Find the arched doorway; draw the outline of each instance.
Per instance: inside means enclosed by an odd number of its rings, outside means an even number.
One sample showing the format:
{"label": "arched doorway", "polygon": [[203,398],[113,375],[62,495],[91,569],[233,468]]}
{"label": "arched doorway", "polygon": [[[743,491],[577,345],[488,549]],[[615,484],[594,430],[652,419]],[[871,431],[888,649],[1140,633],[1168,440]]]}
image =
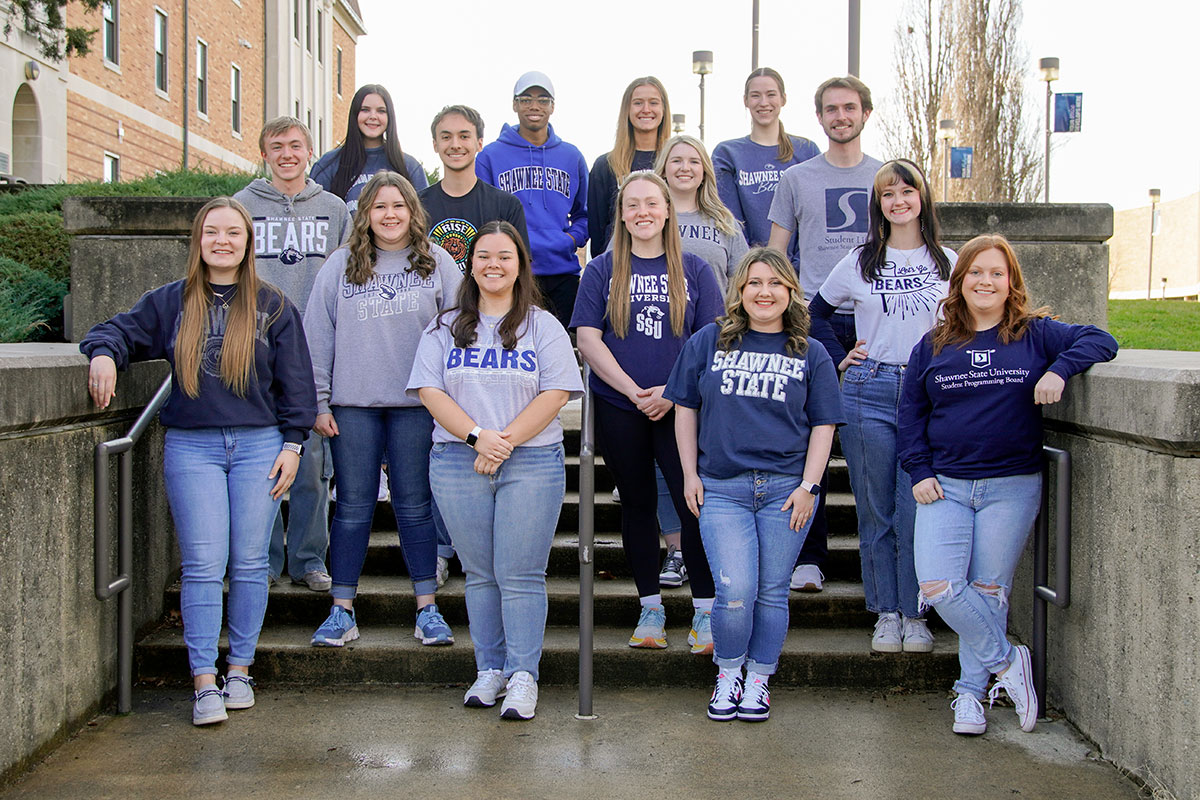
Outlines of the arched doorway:
{"label": "arched doorway", "polygon": [[13,141],[12,150],[12,174],[31,183],[40,183],[43,178],[42,145],[42,134],[40,117],[37,101],[33,91],[27,83],[23,83],[16,93],[13,105],[12,120]]}

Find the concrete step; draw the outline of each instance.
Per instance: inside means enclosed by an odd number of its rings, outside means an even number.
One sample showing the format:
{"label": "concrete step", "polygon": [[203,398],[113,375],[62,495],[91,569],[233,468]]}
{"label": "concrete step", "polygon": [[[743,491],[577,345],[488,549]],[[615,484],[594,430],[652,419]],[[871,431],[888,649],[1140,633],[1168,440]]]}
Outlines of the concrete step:
{"label": "concrete step", "polygon": [[[870,631],[876,616],[867,611],[861,582],[828,582],[821,593],[789,592],[790,625],[795,628],[827,628],[850,627]],[[365,624],[415,619],[416,608],[410,582],[406,577],[386,576],[363,576],[355,604],[358,620]],[[265,621],[266,626],[296,624],[310,627],[310,634],[327,616],[331,602],[327,594],[284,582],[271,590]],[[638,613],[637,594],[632,579],[600,579],[595,582],[594,613],[597,625],[634,626]],[[553,577],[547,579],[548,625],[577,625],[579,617],[579,590],[577,578]],[[467,624],[464,577],[454,575],[438,593],[437,604],[448,622],[459,633]],[[661,590],[668,620],[672,623],[690,623],[692,612],[691,595],[686,585],[682,588]],[[177,582],[166,591],[167,608],[179,609],[180,586]]]}
{"label": "concrete step", "polygon": [[[414,639],[411,625],[373,625],[363,622],[361,639],[342,648],[316,648],[309,645],[313,628],[302,624],[264,628],[257,650],[254,676],[260,682],[312,685],[337,685],[419,683],[470,683],[475,673],[474,655],[466,626],[456,629],[456,644],[446,647],[424,647]],[[870,651],[868,630],[848,629],[792,630],[785,644],[773,686],[795,686],[921,690],[945,689],[957,675],[957,642],[952,633],[939,634],[932,654],[881,654]],[[603,627],[596,629],[593,652],[595,683],[605,687],[648,686],[702,686],[711,683],[715,668],[709,656],[691,654],[686,643],[687,627],[670,624],[666,651],[628,648],[629,628]],[[137,679],[145,683],[178,683],[188,675],[181,627],[163,627],[140,641],[135,651]],[[572,685],[578,681],[578,629],[572,626],[550,626],[546,632],[539,682],[550,685]],[[227,652],[223,636],[220,650]]]}

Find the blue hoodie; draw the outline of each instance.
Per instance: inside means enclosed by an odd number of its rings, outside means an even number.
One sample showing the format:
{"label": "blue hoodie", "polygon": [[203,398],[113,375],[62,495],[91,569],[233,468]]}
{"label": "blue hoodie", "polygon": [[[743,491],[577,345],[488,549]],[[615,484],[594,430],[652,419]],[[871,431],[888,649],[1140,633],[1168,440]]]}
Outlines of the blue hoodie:
{"label": "blue hoodie", "polygon": [[580,266],[576,250],[587,242],[588,226],[586,205],[588,170],[582,154],[576,147],[560,139],[548,124],[549,138],[544,145],[534,145],[520,135],[517,127],[505,124],[497,140],[486,146],[476,159],[476,173],[480,179],[517,197],[524,207],[529,235],[533,272],[537,275],[579,274]]}

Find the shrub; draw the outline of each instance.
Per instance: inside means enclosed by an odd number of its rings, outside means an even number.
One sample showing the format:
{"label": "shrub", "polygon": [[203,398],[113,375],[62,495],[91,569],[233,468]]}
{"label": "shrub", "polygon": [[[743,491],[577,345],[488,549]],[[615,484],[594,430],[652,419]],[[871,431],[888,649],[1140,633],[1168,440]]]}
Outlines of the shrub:
{"label": "shrub", "polygon": [[54,279],[46,273],[0,255],[0,341],[11,342],[62,339],[62,300],[67,288],[66,281]]}
{"label": "shrub", "polygon": [[178,170],[119,183],[91,183],[57,184],[4,194],[0,194],[0,216],[39,211],[61,213],[63,198],[69,196],[183,196],[207,197],[234,194],[257,176],[250,173],[216,173],[199,170]]}
{"label": "shrub", "polygon": [[69,281],[70,263],[70,237],[65,231],[61,214],[50,212],[31,212],[0,217],[0,256],[10,258],[27,266],[45,273],[54,279]]}

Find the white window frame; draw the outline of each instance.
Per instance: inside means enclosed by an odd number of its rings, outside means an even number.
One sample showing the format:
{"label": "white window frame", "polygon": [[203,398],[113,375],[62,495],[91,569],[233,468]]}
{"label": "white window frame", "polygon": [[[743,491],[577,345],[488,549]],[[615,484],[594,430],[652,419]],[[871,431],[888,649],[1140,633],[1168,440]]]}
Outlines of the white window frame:
{"label": "white window frame", "polygon": [[316,54],[317,60],[319,64],[324,64],[323,56],[325,40],[325,34],[324,15],[322,10],[318,7],[316,11],[316,27],[317,31],[316,44],[317,49]]}
{"label": "white window frame", "polygon": [[[120,167],[121,157],[117,154],[108,151],[104,151],[103,156],[103,165],[102,182],[107,183],[119,183],[121,179],[121,171]],[[112,169],[110,174],[110,164]]]}
{"label": "white window frame", "polygon": [[204,39],[196,37],[196,78],[197,82],[196,91],[197,112],[203,119],[208,120],[210,86],[208,64],[209,45]]}
{"label": "white window frame", "polygon": [[[103,62],[106,66],[119,72],[120,58],[120,11],[119,0],[109,0],[109,2],[103,2],[101,11],[102,23],[101,33],[102,37]],[[110,48],[108,35],[110,27],[112,32],[112,43]]]}
{"label": "white window frame", "polygon": [[335,87],[338,97],[342,97],[343,55],[343,49],[339,46],[335,48],[336,52],[336,66]]}
{"label": "white window frame", "polygon": [[231,116],[231,127],[234,138],[242,139],[242,84],[241,80],[242,72],[240,66],[232,62],[230,75],[231,81],[231,104],[230,108]]}
{"label": "white window frame", "polygon": [[[170,62],[169,45],[169,16],[167,12],[157,5],[154,8],[153,42],[154,62],[154,85],[156,93],[165,98],[169,98],[169,88],[170,84],[169,75]],[[159,68],[160,62],[162,67],[162,84],[159,83]],[[161,35],[161,52],[159,49]]]}

